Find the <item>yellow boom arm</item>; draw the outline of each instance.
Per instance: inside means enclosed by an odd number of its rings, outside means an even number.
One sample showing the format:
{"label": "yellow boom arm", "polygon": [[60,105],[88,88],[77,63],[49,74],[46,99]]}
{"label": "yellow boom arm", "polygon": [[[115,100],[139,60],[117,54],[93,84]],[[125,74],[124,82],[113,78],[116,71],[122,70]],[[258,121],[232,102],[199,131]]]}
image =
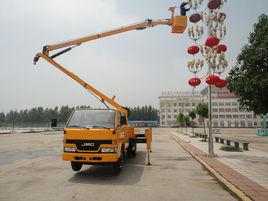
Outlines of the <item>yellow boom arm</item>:
{"label": "yellow boom arm", "polygon": [[[41,58],[45,59],[48,62],[73,79],[85,88],[95,95],[100,98],[100,100],[104,103],[106,102],[127,115],[127,110],[120,105],[114,101],[115,97],[110,98],[105,95],[96,89],[62,66],[53,59],[69,51],[74,47],[81,45],[81,44],[89,41],[94,40],[129,31],[134,30],[141,30],[159,25],[167,25],[172,27],[172,33],[183,33],[187,25],[187,16],[174,16],[175,7],[170,7],[169,9],[172,14],[170,19],[154,20],[148,19],[144,22],[139,23],[122,27],[109,31],[97,34],[91,35],[76,39],[67,41],[60,43],[49,45],[44,46],[42,53],[37,53],[34,59],[34,64]],[[62,48],[66,48],[55,54],[50,56],[49,55],[51,51],[54,51]]]}

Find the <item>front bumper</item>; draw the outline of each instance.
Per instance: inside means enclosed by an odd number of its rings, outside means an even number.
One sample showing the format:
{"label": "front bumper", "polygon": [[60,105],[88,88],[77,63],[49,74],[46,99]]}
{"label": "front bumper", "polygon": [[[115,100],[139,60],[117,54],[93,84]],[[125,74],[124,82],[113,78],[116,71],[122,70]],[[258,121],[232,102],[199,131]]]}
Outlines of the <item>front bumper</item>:
{"label": "front bumper", "polygon": [[72,161],[88,163],[108,163],[115,162],[117,161],[119,157],[117,153],[112,153],[108,154],[108,153],[103,154],[99,153],[68,153],[64,152],[62,156],[62,159],[68,161]]}

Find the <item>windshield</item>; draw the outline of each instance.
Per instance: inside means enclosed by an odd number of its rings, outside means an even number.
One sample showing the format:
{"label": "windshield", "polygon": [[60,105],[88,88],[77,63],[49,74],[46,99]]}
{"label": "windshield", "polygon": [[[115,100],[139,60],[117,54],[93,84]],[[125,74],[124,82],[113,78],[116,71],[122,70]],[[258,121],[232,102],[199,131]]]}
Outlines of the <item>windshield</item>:
{"label": "windshield", "polygon": [[115,112],[114,110],[76,110],[71,117],[67,125],[68,128],[114,128]]}

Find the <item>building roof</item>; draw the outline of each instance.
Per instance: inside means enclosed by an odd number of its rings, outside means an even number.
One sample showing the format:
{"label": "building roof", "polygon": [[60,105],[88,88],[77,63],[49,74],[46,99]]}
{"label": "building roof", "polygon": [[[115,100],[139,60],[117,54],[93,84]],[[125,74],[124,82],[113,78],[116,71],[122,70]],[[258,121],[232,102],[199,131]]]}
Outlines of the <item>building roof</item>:
{"label": "building roof", "polygon": [[[214,86],[211,87],[211,92],[214,93],[231,93],[227,88],[227,87],[222,88],[218,88]],[[206,87],[202,90],[201,91],[200,93],[203,95],[207,95],[208,91],[208,86]]]}

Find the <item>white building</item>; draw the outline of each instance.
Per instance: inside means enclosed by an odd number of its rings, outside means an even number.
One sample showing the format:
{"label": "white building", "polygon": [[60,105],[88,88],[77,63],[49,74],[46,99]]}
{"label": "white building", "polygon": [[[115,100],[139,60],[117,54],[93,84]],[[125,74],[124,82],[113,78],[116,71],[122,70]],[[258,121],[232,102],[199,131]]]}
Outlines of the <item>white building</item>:
{"label": "white building", "polygon": [[[259,116],[255,116],[253,112],[246,111],[239,107],[239,104],[235,95],[235,94],[229,92],[227,88],[220,89],[212,86],[212,107],[213,127],[259,127],[261,121]],[[207,88],[206,88],[200,92],[195,92],[194,94],[190,92],[162,92],[159,97],[160,105],[160,126],[177,126],[176,118],[179,113],[183,113],[184,115],[188,115],[189,111],[194,110],[199,103],[204,102],[208,102],[207,93]],[[195,123],[201,126],[202,122],[200,118],[196,118]],[[208,125],[208,120],[206,120],[206,124]]]}
{"label": "white building", "polygon": [[176,121],[177,116],[179,113],[183,113],[184,115],[188,115],[189,112],[195,109],[198,104],[198,103],[203,102],[204,98],[205,97],[199,93],[201,92],[196,92],[194,93],[194,97],[192,92],[162,92],[160,97],[159,98],[160,104],[160,108],[159,112],[160,116],[160,126],[177,126],[178,124]]}
{"label": "white building", "polygon": [[[260,125],[260,117],[255,115],[252,111],[246,111],[244,110],[240,107],[235,94],[230,92],[227,88],[220,89],[215,87],[212,87],[212,112],[213,126],[216,127],[251,127],[249,128],[255,127],[259,127]],[[207,95],[207,88],[206,88],[200,92],[205,98],[205,102],[208,102]],[[207,124],[208,126],[208,121]]]}

